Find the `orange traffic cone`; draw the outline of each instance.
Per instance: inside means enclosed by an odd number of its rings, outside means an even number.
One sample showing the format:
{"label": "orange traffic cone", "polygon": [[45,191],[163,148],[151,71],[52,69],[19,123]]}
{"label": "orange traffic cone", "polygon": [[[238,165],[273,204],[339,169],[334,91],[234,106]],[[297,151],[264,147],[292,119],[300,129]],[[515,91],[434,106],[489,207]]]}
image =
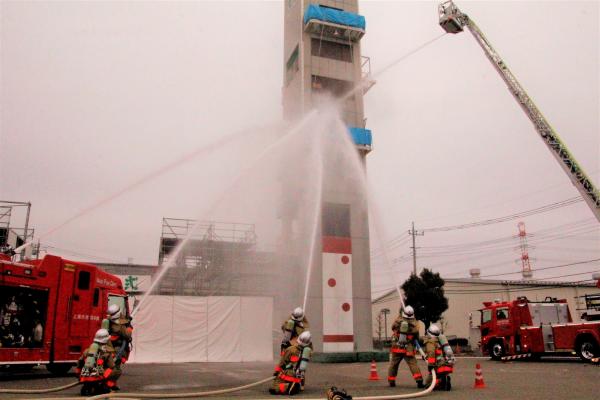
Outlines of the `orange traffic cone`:
{"label": "orange traffic cone", "polygon": [[373,381],[377,380],[381,380],[380,379],[377,372],[376,364],[374,360],[372,360],[370,371],[370,373],[369,380]]}
{"label": "orange traffic cone", "polygon": [[476,364],[476,370],[475,375],[476,373],[475,379],[474,388],[479,389],[481,389],[486,387],[483,379],[480,363]]}

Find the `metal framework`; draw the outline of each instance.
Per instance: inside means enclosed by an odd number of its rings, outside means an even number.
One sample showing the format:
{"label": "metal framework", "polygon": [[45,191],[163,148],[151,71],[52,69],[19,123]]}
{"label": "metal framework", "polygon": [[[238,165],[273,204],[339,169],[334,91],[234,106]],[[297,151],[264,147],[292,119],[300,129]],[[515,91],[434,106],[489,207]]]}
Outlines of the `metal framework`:
{"label": "metal framework", "polygon": [[532,278],[533,274],[530,261],[529,252],[528,250],[529,248],[527,241],[527,235],[524,222],[519,222],[518,225],[519,233],[519,237],[521,256],[520,260],[521,262],[523,279],[528,279]]}
{"label": "metal framework", "polygon": [[[34,237],[34,229],[29,228],[29,220],[31,208],[31,202],[23,202],[0,200],[0,247],[10,243],[11,231],[16,242],[11,245],[16,248],[29,241],[32,241]],[[24,227],[18,228],[11,224],[11,219],[13,216],[13,207],[26,207]],[[20,258],[30,257],[34,254],[36,254],[34,250],[33,254],[31,249],[23,249],[20,253]]]}
{"label": "metal framework", "polygon": [[10,226],[10,222],[12,210],[12,207],[8,206],[0,206],[0,247],[4,246],[7,243]]}
{"label": "metal framework", "polygon": [[[268,267],[273,265],[273,253],[257,252],[255,226],[250,224],[219,222],[199,222],[189,219],[163,218],[159,255],[159,265],[170,264],[169,269],[159,284],[158,293],[180,295],[239,295],[260,294],[268,291],[269,275],[276,275],[276,270]],[[182,246],[175,260],[170,260],[171,255],[180,245]]]}
{"label": "metal framework", "polygon": [[507,85],[512,94],[533,124],[536,130],[555,158],[567,174],[574,185],[578,190],[596,218],[600,221],[600,192],[586,174],[541,112],[496,51],[473,20],[459,10],[452,1],[447,1],[439,5],[440,26],[448,33],[459,33],[466,26],[483,50],[485,54]]}

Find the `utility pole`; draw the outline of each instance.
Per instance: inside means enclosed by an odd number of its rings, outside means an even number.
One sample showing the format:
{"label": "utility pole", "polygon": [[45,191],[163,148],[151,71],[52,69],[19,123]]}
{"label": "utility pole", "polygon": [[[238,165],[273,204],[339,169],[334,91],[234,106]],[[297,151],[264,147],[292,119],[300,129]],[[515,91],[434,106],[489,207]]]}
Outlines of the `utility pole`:
{"label": "utility pole", "polygon": [[408,231],[408,234],[412,236],[412,247],[411,247],[413,251],[413,272],[416,276],[417,274],[417,270],[416,257],[417,259],[416,251],[417,247],[416,246],[416,236],[424,236],[424,232],[422,231],[416,231],[414,226],[414,222],[412,222],[412,229]]}
{"label": "utility pole", "polygon": [[381,312],[383,314],[384,318],[384,333],[385,339],[387,342],[388,337],[387,330],[387,317],[389,313],[390,315],[390,309],[386,308],[384,309],[382,309]]}

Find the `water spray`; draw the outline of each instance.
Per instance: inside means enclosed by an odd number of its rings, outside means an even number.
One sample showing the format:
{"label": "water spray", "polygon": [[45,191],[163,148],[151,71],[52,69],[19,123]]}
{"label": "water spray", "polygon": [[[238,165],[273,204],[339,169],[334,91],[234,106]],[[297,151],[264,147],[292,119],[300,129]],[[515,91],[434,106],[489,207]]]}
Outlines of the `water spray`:
{"label": "water spray", "polygon": [[[360,171],[359,178],[363,191],[367,194],[369,203],[374,203],[373,199],[368,194],[372,192],[369,189],[369,183],[359,157],[354,149],[354,145],[350,138],[346,133],[342,138],[343,144],[348,150],[347,154],[351,154],[351,162],[355,170]],[[389,257],[385,248],[386,238],[384,231],[379,222],[381,220],[375,207],[369,207],[369,210],[373,216],[373,223],[377,235],[382,243],[382,253],[384,258],[384,262],[387,268],[391,270],[392,266]],[[405,305],[400,285],[392,274],[394,283],[400,299],[401,307],[403,309]],[[339,130],[346,126],[338,117],[335,121],[340,128],[335,131],[345,132],[345,130]]]}
{"label": "water spray", "polygon": [[[371,76],[374,78],[382,75],[395,66],[409,57],[417,53],[448,34],[445,32],[433,38],[414,48],[388,64]],[[386,238],[382,228],[379,223],[380,220],[378,214],[373,207],[369,207],[369,210],[372,214],[374,218],[373,224],[375,228],[377,235],[382,243],[382,250],[385,266],[392,272],[392,264],[389,259],[389,256],[385,248]],[[341,104],[356,93],[364,89],[368,84],[367,79],[362,79],[359,85],[350,90],[338,99],[336,103]],[[374,203],[372,198],[369,196],[370,190],[368,190],[370,186],[366,178],[366,174],[360,173],[360,179],[364,190],[368,197],[369,203]],[[393,278],[400,301],[402,310],[405,306],[403,296],[400,286],[392,273]],[[364,172],[359,158],[356,155],[351,159],[356,168],[362,172]],[[348,135],[344,135],[344,144],[354,150],[354,146]],[[338,117],[337,122],[341,126],[345,127],[344,123]]]}
{"label": "water spray", "polygon": [[316,244],[318,235],[317,236],[317,231],[319,224],[319,219],[321,215],[322,207],[323,178],[324,172],[322,153],[322,137],[318,142],[316,153],[316,160],[319,169],[317,175],[318,176],[317,183],[317,194],[315,197],[315,205],[312,238],[310,245],[306,279],[305,284],[305,288],[303,302],[303,310],[306,310],[311,275]]}
{"label": "water spray", "polygon": [[[275,148],[296,135],[303,130],[301,129],[317,115],[317,110],[312,110],[287,133],[265,148],[258,156],[254,158],[250,165],[241,172],[233,181],[229,188],[223,191],[223,195],[218,198],[211,206],[208,211],[212,210],[220,203],[227,192],[244,178],[247,172],[251,171],[253,167]],[[145,301],[155,288],[169,269],[174,265],[175,261],[183,249],[187,244],[200,223],[200,219],[196,219],[196,221],[191,229],[187,233],[183,240],[178,244],[173,252],[169,256],[167,262],[162,265],[160,271],[157,276],[153,281],[150,287],[132,311],[131,315],[135,316],[140,307]]]}
{"label": "water spray", "polygon": [[[140,178],[126,186],[78,212],[64,221],[39,235],[37,241],[46,237],[61,229],[85,215],[97,209],[126,193],[166,173],[181,165],[185,164],[198,157],[207,154],[224,145],[240,137],[244,137],[248,133],[243,131],[230,134],[210,144],[196,148],[196,149],[168,163]],[[35,241],[29,241],[13,250],[18,253],[32,245]]]}

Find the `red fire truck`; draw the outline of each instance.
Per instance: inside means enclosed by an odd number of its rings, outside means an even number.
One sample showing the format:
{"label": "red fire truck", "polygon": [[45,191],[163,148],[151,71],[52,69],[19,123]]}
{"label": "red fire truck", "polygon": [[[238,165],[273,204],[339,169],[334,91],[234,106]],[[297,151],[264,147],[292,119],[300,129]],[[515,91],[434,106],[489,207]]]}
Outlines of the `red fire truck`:
{"label": "red fire truck", "polygon": [[84,349],[90,345],[95,332],[100,326],[109,304],[118,304],[122,310],[128,310],[127,297],[119,278],[105,272],[93,265],[66,260],[56,256],[48,255],[40,260],[14,262],[7,256],[0,254],[0,366],[32,366],[38,364],[45,364],[47,369],[53,373],[60,374],[66,373],[75,363]]}
{"label": "red fire truck", "polygon": [[540,302],[529,301],[526,297],[520,297],[516,300],[509,302],[484,302],[484,307],[481,311],[481,347],[484,354],[488,354],[494,359],[499,359],[505,356],[523,354],[529,354],[533,356],[567,354],[577,353],[583,360],[588,361],[600,355],[600,321],[573,323],[571,315],[566,300],[558,300],[552,297]]}

